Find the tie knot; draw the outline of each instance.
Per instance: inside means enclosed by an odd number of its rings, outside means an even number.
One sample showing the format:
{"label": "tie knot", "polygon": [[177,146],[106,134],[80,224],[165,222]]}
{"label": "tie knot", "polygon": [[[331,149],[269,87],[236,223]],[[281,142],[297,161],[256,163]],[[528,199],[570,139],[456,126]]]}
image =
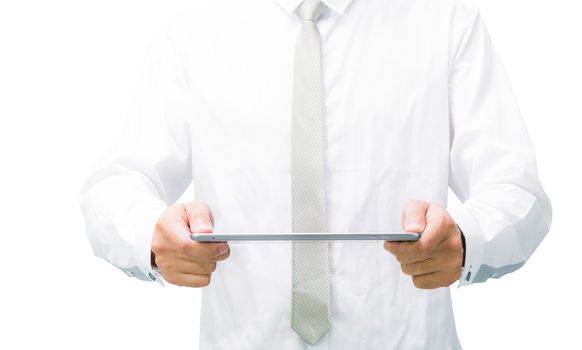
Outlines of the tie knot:
{"label": "tie knot", "polygon": [[299,6],[296,10],[296,12],[303,21],[307,20],[316,22],[317,21],[325,6],[325,4],[320,0],[304,0]]}

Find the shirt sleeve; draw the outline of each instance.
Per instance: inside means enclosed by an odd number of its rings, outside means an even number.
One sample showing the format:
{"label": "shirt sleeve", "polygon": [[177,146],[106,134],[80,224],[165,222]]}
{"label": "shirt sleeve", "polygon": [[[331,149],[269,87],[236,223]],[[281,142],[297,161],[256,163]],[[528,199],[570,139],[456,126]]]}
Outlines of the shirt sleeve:
{"label": "shirt sleeve", "polygon": [[87,225],[87,233],[95,255],[105,259],[129,275],[147,281],[160,281],[159,275],[151,266],[151,245],[155,224],[166,207],[177,200],[192,180],[191,160],[190,156],[188,114],[191,109],[188,105],[188,83],[184,60],[169,34],[165,33],[155,40],[147,55],[143,80],[140,84],[136,106],[130,115],[129,122],[121,140],[89,176],[81,190],[80,201]]}
{"label": "shirt sleeve", "polygon": [[466,258],[459,286],[486,281],[489,277],[498,278],[523,266],[548,232],[551,222],[551,204],[539,181],[533,149],[505,72],[492,44],[489,34],[478,11],[466,11],[453,46],[449,81],[450,115],[450,187],[463,204],[449,209],[451,215],[465,236],[466,244]]}

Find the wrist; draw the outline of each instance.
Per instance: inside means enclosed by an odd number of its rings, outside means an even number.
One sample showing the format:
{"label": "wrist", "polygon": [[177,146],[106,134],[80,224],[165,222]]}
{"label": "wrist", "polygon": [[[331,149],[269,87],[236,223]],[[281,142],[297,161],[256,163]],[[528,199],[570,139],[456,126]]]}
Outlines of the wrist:
{"label": "wrist", "polygon": [[461,267],[464,268],[466,259],[466,242],[465,237],[461,229],[457,226],[458,227],[461,239],[462,249],[462,263]]}
{"label": "wrist", "polygon": [[[150,264],[152,269],[157,269],[157,264],[156,266],[155,257],[156,259],[154,252],[152,251],[150,251],[151,255],[150,253]],[[464,259],[463,260],[464,262]]]}

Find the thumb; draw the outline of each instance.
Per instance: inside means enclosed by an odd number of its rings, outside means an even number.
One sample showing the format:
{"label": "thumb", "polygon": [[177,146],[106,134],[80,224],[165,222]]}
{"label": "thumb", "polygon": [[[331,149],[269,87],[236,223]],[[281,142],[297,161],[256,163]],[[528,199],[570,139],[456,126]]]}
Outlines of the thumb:
{"label": "thumb", "polygon": [[203,202],[199,201],[195,201],[189,203],[183,204],[185,209],[188,221],[189,228],[192,233],[213,233],[213,216],[211,211],[207,204]]}
{"label": "thumb", "polygon": [[428,203],[422,201],[416,200],[410,200],[406,205],[402,213],[402,226],[405,231],[410,232],[422,233],[426,226],[426,215],[429,205]]}

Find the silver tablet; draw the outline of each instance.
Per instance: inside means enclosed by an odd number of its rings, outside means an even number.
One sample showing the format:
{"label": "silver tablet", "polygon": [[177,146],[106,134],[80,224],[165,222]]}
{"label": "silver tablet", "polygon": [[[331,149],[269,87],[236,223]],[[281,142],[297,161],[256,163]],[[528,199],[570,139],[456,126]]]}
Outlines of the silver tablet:
{"label": "silver tablet", "polygon": [[417,241],[420,237],[420,233],[404,232],[392,232],[390,233],[215,233],[191,234],[191,239],[200,242],[216,242],[239,241],[322,241],[345,240],[367,240],[390,241]]}

